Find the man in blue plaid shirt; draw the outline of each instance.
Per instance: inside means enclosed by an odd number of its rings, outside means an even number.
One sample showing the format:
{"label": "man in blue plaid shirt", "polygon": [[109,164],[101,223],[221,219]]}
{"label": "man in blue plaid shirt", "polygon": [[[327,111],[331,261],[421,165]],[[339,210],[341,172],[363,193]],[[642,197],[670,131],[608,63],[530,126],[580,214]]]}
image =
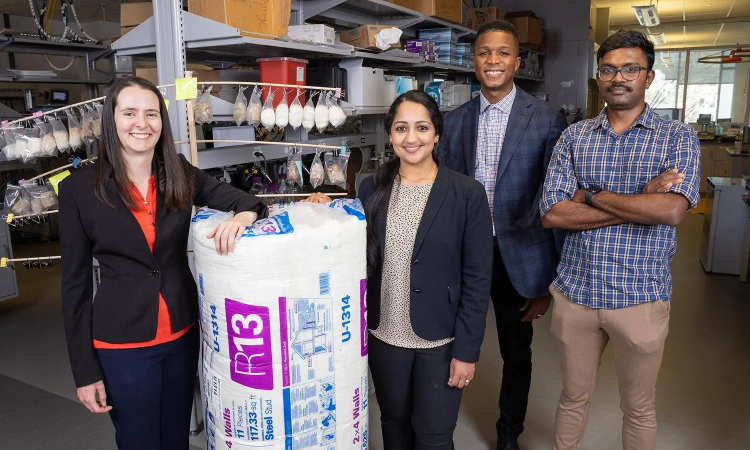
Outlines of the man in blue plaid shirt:
{"label": "man in blue plaid shirt", "polygon": [[641,32],[623,30],[609,37],[598,50],[598,85],[607,105],[598,117],[575,124],[563,132],[551,159],[540,204],[543,226],[569,230],[551,292],[554,297],[551,330],[560,345],[563,385],[556,417],[555,450],[576,450],[581,444],[602,353],[608,342],[612,342],[624,416],[622,432],[623,448],[627,450],[653,450],[656,445],[655,389],[669,323],[670,302],[672,290],[670,264],[676,249],[676,228],[688,210],[699,204],[700,148],[695,132],[685,124],[662,119],[645,104],[645,92],[653,80],[654,46]]}

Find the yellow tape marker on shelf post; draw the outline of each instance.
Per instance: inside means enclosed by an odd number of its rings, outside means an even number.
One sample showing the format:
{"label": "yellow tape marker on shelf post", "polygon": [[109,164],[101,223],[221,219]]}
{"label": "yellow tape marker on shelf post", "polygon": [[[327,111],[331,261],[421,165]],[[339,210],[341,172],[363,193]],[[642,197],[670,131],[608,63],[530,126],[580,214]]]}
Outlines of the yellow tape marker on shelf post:
{"label": "yellow tape marker on shelf post", "polygon": [[177,100],[181,100],[194,99],[197,95],[198,91],[197,78],[179,78],[175,80],[176,93],[175,98]]}
{"label": "yellow tape marker on shelf post", "polygon": [[[168,110],[169,106],[169,102],[170,103],[168,99],[164,99],[166,109]],[[197,91],[196,94],[197,96]]]}
{"label": "yellow tape marker on shelf post", "polygon": [[14,218],[14,214],[10,213],[9,215],[8,213],[7,219],[6,217],[7,223],[11,223],[12,222]]}
{"label": "yellow tape marker on shelf post", "polygon": [[9,258],[3,257],[1,258],[0,259],[0,268],[3,268],[7,267],[7,259]]}

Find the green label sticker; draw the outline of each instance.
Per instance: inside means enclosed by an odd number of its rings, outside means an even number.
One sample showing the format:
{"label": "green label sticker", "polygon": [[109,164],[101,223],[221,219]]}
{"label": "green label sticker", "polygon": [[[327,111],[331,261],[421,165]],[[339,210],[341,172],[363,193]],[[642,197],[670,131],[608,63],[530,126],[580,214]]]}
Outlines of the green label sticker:
{"label": "green label sticker", "polygon": [[198,91],[197,78],[179,78],[175,80],[176,94],[175,100],[185,100],[192,99],[196,98]]}

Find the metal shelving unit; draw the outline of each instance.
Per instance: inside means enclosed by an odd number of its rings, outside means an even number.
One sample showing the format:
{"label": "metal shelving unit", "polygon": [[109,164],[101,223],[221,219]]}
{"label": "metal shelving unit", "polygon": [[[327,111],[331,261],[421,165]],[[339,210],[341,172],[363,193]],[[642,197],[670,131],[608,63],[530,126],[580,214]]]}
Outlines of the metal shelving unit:
{"label": "metal shelving unit", "polygon": [[5,82],[12,82],[16,76],[15,74],[2,67],[0,67],[0,81]]}
{"label": "metal shelving unit", "polygon": [[[342,105],[342,107],[347,114],[348,115],[374,115],[387,114],[389,110],[389,107],[359,107],[348,105]],[[454,110],[458,108],[458,106],[453,106],[449,107],[441,107],[440,110],[442,112],[449,112]]]}
{"label": "metal shelving unit", "polygon": [[0,68],[0,81],[7,82],[44,83],[84,84],[89,86],[91,98],[98,97],[98,85],[109,84],[115,79],[111,74],[104,73],[96,69],[96,61],[113,53],[109,47],[90,43],[84,43],[49,41],[33,38],[0,36],[0,52],[55,55],[83,58],[85,62],[84,67],[78,77],[52,77],[28,76],[15,73],[9,69]]}
{"label": "metal shelving unit", "polygon": [[387,63],[412,64],[418,64],[424,62],[423,58],[418,55],[404,51],[404,50],[393,49],[382,53],[376,53],[361,51],[354,51],[350,56],[357,58],[362,58],[370,60],[375,60]]}
{"label": "metal shelving unit", "polygon": [[9,52],[44,54],[68,56],[88,57],[93,60],[95,60],[112,52],[105,46],[89,43],[61,42],[57,41],[48,41],[32,38],[0,36],[0,51]]}
{"label": "metal shelving unit", "polygon": [[359,107],[347,104],[346,102],[342,102],[342,107],[347,115],[351,116],[356,115],[374,115],[387,114],[389,107]]}
{"label": "metal shelving unit", "polygon": [[[247,36],[239,29],[187,12],[182,11],[183,39],[187,59],[193,61],[251,61],[259,58],[279,56],[298,57],[310,60],[323,59],[331,59],[362,58],[400,65],[399,68],[406,69],[443,70],[453,72],[473,72],[466,68],[425,62],[422,57],[400,50],[395,49],[380,53],[376,53],[354,50],[351,46],[344,44],[337,46],[316,45],[283,38],[267,39]],[[157,36],[154,30],[154,17],[151,17],[112,44],[112,48],[120,56],[151,56],[156,53]]]}
{"label": "metal shelving unit", "polygon": [[[240,145],[207,149],[199,151],[198,167],[202,169],[257,162],[268,160],[282,159],[288,156],[289,149],[294,148],[294,143],[290,141],[287,147],[264,145]],[[354,144],[350,147],[357,147],[376,146],[380,138],[377,133],[363,133],[365,134],[334,136],[311,136],[305,143],[313,144],[341,146],[343,142],[350,141]],[[315,154],[316,148],[299,147],[297,153],[302,155]],[[262,151],[264,158],[253,156],[254,151]]]}
{"label": "metal shelving unit", "polygon": [[[420,81],[431,80],[434,73],[465,75],[473,73],[471,69],[425,62],[422,57],[400,50],[391,50],[379,53],[356,50],[348,45],[324,46],[285,38],[268,39],[260,38],[236,28],[181,10],[179,1],[167,0],[155,3],[153,16],[114,43],[111,48],[120,56],[156,56],[160,84],[168,84],[182,76],[187,62],[206,62],[216,65],[253,63],[257,58],[283,56],[315,60],[361,58],[377,62],[381,66],[415,73]],[[415,35],[417,27],[451,27],[463,40],[473,38],[477,33],[465,27],[427,16],[384,0],[293,0],[292,5],[292,23],[301,23],[313,17],[319,17],[354,26],[369,24],[393,25],[405,31],[406,36]],[[356,140],[361,145],[383,146],[387,138],[382,130],[382,115],[387,112],[388,107],[357,108],[342,102],[347,114],[369,116],[363,122],[364,132],[363,136],[342,136],[334,138],[340,145],[341,139]],[[227,148],[200,150],[200,166],[206,167],[247,162],[252,159],[245,145]],[[174,135],[181,140],[187,139],[187,125],[185,101],[173,102],[177,110],[172,125]],[[233,104],[213,96],[211,100],[215,120],[233,121]],[[316,142],[316,137],[303,132],[291,133],[287,132],[287,138],[303,142]],[[174,101],[173,93],[169,92],[167,98]],[[187,155],[187,149],[184,145],[180,150]]]}
{"label": "metal shelving unit", "polygon": [[423,62],[407,67],[400,67],[403,69],[414,69],[418,70],[421,69],[428,70],[433,72],[442,73],[474,73],[474,70],[461,66],[457,66],[440,64],[436,63]]}
{"label": "metal shelving unit", "polygon": [[65,77],[45,77],[23,76],[16,77],[10,81],[28,83],[43,83],[66,84],[106,85],[112,83],[113,77],[103,74],[92,74],[94,75],[88,78],[84,77],[75,78]]}
{"label": "metal shelving unit", "polygon": [[[351,56],[350,48],[322,46],[276,39],[264,39],[243,35],[239,29],[188,12],[182,11],[183,40],[188,60],[220,60],[225,57],[231,60],[277,56],[304,57],[309,59]],[[157,36],[154,30],[155,18],[151,17],[112,44],[112,48],[121,56],[142,56],[156,53]]]}
{"label": "metal shelving unit", "polygon": [[391,25],[404,30],[407,35],[415,36],[415,28],[418,24],[423,28],[434,27],[445,27],[452,28],[457,31],[459,38],[465,37],[470,38],[476,36],[476,32],[463,26],[440,19],[424,15],[418,12],[384,0],[304,0],[298,2],[302,17],[302,21],[306,21],[314,17],[323,17],[358,26],[370,24]]}

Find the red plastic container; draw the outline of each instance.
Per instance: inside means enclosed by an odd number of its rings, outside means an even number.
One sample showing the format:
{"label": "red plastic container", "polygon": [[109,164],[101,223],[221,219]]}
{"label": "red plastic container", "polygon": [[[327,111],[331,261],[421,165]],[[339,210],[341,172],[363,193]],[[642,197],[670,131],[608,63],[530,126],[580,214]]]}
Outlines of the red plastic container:
{"label": "red plastic container", "polygon": [[[260,81],[263,83],[272,83],[302,86],[306,84],[306,69],[308,62],[307,60],[287,57],[278,57],[274,58],[262,58],[257,60],[259,64],[260,74]],[[274,108],[282,101],[283,87],[271,87],[275,93],[273,104]],[[290,106],[297,94],[297,89],[292,89],[287,95],[287,101]],[[269,87],[263,87],[262,92],[262,97],[264,104],[269,92]],[[305,100],[304,95],[300,95],[300,102],[305,106]],[[298,93],[303,94],[305,89],[300,89]]]}

